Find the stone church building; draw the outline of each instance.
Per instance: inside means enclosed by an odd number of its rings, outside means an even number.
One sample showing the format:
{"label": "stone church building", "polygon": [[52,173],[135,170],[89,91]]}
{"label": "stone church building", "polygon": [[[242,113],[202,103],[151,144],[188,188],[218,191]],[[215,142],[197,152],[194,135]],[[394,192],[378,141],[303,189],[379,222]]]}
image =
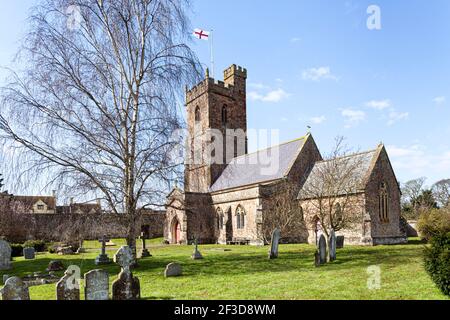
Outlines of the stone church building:
{"label": "stone church building", "polygon": [[[215,139],[207,133],[212,130],[223,134],[223,140],[231,143],[224,143],[219,158],[223,156],[224,161],[187,161],[185,167],[184,190],[176,188],[168,195],[166,206],[165,238],[170,244],[191,243],[196,239],[201,243],[264,245],[270,238],[270,232],[276,226],[277,216],[285,214],[284,210],[296,208],[302,213],[282,229],[282,236],[286,242],[315,242],[320,228],[309,204],[314,200],[304,196],[302,190],[318,178],[317,173],[325,162],[311,134],[286,143],[253,153],[247,153],[247,117],[246,86],[247,70],[234,65],[224,71],[224,81],[216,81],[207,74],[205,79],[186,93],[186,108],[190,147],[189,156],[193,156],[195,145],[204,153]],[[386,151],[382,144],[374,150],[350,156],[361,160],[359,181],[355,183],[351,196],[360,200],[354,210],[359,217],[352,227],[339,231],[336,235],[344,235],[346,243],[371,245],[403,243],[406,239],[400,227],[400,189]],[[269,169],[265,160],[270,156],[277,164]],[[229,132],[240,132],[244,134],[233,134]]]}

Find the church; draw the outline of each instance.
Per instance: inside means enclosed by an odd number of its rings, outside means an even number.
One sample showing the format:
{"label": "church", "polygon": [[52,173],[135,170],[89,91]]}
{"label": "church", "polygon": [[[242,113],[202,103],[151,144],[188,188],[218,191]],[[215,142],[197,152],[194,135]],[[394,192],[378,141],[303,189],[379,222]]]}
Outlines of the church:
{"label": "church", "polygon": [[[283,241],[291,243],[315,243],[321,227],[311,203],[316,199],[307,195],[308,187],[321,179],[320,171],[326,164],[315,141],[310,133],[295,140],[252,153],[248,153],[247,138],[247,113],[246,88],[247,70],[233,64],[224,71],[224,81],[216,81],[207,74],[204,80],[186,92],[186,109],[189,139],[188,159],[196,158],[196,149],[201,151],[200,161],[185,161],[184,189],[176,188],[167,196],[165,230],[165,240],[172,244],[189,244],[196,240],[203,244],[238,244],[263,245],[270,241],[271,230],[281,228]],[[385,148],[382,144],[372,150],[349,156],[350,161],[358,161],[358,177],[351,188],[351,194],[344,196],[358,200],[353,209],[356,219],[352,225],[337,231],[336,235],[344,235],[346,244],[371,245],[404,243],[407,239],[400,222],[400,188]],[[220,151],[209,147],[219,140],[226,141]],[[269,169],[265,160],[269,157],[276,159],[276,165]],[[211,161],[202,157],[206,154],[224,161]],[[332,195],[339,200],[343,195]]]}

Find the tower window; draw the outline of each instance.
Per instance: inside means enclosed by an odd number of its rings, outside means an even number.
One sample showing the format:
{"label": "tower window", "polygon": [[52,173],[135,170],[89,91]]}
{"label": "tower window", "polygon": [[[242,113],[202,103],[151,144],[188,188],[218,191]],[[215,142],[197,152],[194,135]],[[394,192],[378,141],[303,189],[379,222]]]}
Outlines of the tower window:
{"label": "tower window", "polygon": [[195,110],[195,121],[198,122],[201,120],[200,113],[200,108],[197,106]]}
{"label": "tower window", "polygon": [[239,206],[236,211],[236,219],[237,229],[244,229],[245,225],[245,213],[244,209],[240,206]]}
{"label": "tower window", "polygon": [[227,107],[225,104],[222,109],[222,122],[223,126],[226,126],[227,124]]}
{"label": "tower window", "polygon": [[389,204],[388,189],[386,183],[382,182],[380,186],[379,199],[379,209],[380,221],[384,222],[388,222],[389,220]]}

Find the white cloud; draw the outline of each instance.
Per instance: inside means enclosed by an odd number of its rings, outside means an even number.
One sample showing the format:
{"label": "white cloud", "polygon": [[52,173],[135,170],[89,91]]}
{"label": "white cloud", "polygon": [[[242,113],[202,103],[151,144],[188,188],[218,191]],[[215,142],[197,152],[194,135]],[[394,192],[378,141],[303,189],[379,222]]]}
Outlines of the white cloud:
{"label": "white cloud", "polygon": [[440,105],[446,102],[446,97],[444,96],[438,96],[440,97],[435,97],[433,100],[434,103],[438,105]]}
{"label": "white cloud", "polygon": [[346,123],[345,128],[349,128],[358,124],[366,119],[366,114],[364,111],[360,110],[355,110],[351,108],[344,108],[346,109],[341,109],[341,115],[346,119]]}
{"label": "white cloud", "polygon": [[391,101],[388,99],[384,100],[372,100],[368,102],[366,102],[366,106],[371,108],[379,110],[383,110],[390,107],[391,105]]}
{"label": "white cloud", "polygon": [[266,89],[270,89],[270,87],[261,83],[250,83],[247,85],[251,88],[261,90]]}
{"label": "white cloud", "polygon": [[309,119],[313,124],[321,124],[326,121],[326,117],[322,115],[322,116],[313,117]]}
{"label": "white cloud", "polygon": [[289,97],[290,96],[287,92],[280,88],[281,89],[272,90],[264,94],[259,93],[255,91],[249,92],[248,96],[251,100],[265,102],[271,102],[276,103],[281,101]]}
{"label": "white cloud", "polygon": [[322,66],[322,67],[315,68],[311,68],[304,71],[303,70],[302,76],[303,80],[309,80],[318,82],[319,81],[325,79],[329,79],[337,81],[339,77],[337,77],[331,73],[331,71],[330,67],[326,66]]}
{"label": "white cloud", "polygon": [[294,37],[290,39],[291,44],[292,43],[296,43],[302,40],[300,39],[302,38]]}
{"label": "white cloud", "polygon": [[388,120],[387,124],[390,126],[401,120],[405,120],[409,117],[409,113],[407,112],[398,112],[394,110],[389,111]]}

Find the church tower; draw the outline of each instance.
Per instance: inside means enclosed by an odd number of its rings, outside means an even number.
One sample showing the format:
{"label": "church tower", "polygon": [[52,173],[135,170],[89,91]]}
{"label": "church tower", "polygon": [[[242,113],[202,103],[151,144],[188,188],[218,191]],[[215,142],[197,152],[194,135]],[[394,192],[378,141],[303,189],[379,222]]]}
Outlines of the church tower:
{"label": "church tower", "polygon": [[[221,174],[232,158],[243,155],[247,153],[246,93],[247,70],[234,64],[224,71],[224,81],[216,81],[210,78],[207,70],[205,79],[186,93],[186,107],[190,149],[185,169],[185,192],[208,193],[210,187]],[[212,146],[221,146],[219,151]],[[221,134],[218,138],[217,133]]]}

